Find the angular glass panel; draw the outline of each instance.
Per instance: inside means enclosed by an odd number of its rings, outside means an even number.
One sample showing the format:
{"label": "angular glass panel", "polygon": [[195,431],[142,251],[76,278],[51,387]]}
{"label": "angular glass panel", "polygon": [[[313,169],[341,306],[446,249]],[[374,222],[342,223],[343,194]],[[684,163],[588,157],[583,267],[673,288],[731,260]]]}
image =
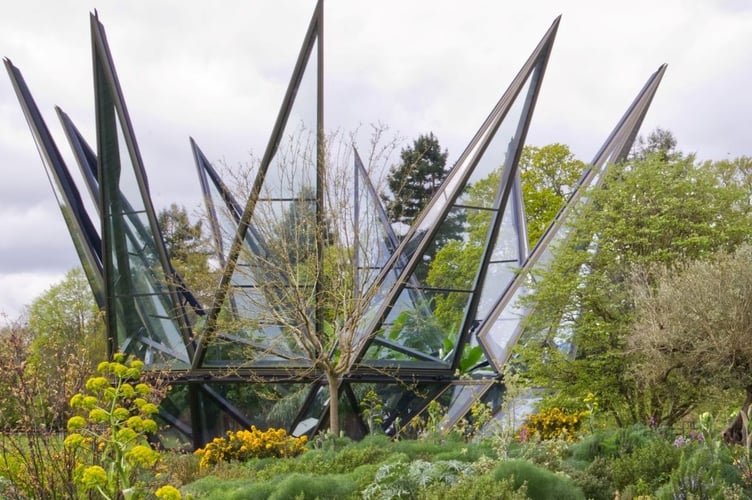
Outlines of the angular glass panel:
{"label": "angular glass panel", "polygon": [[601,179],[609,161],[622,161],[629,150],[665,71],[665,64],[650,77],[597,154],[575,187],[566,203],[546,230],[530,254],[524,261],[519,271],[509,283],[482,322],[478,334],[479,341],[483,344],[497,369],[501,370],[508,358],[513,347],[522,335],[522,318],[531,312],[517,303],[527,292],[528,281],[548,267],[551,257],[551,249],[566,239],[570,231],[564,221],[577,206],[581,206],[588,201],[584,193],[589,186],[597,186]]}
{"label": "angular glass panel", "polygon": [[65,163],[27,86],[21,72],[6,58],[5,65],[20,104],[25,116],[63,216],[96,302],[101,309],[105,306],[105,294],[100,236],[89,215],[77,188]]}
{"label": "angular glass panel", "polygon": [[98,177],[100,188],[107,296],[108,330],[116,343],[110,347],[140,357],[149,366],[190,367],[190,336],[184,311],[175,294],[172,272],[156,223],[156,219],[146,185],[145,174],[105,37],[103,27],[95,16],[91,17],[95,81],[95,97],[97,112]]}
{"label": "angular glass panel", "polygon": [[354,245],[358,270],[356,293],[361,293],[368,289],[386,264],[398,245],[399,241],[393,229],[381,200],[356,150],[354,154],[355,174],[355,194],[356,198],[355,213],[356,229],[355,233],[356,241]]}
{"label": "angular glass panel", "polygon": [[[271,139],[266,165],[263,160],[256,183],[260,183],[257,197],[249,201],[252,212],[245,237],[245,244],[239,251],[223,302],[222,313],[210,334],[214,339],[206,339],[206,358],[215,363],[221,358],[216,349],[222,348],[222,356],[233,355],[234,359],[224,359],[235,364],[267,364],[307,366],[311,357],[291,332],[310,331],[312,338],[317,327],[315,293],[320,258],[317,246],[320,231],[331,230],[321,227],[317,207],[319,180],[317,158],[318,41],[314,32],[314,38],[304,46],[305,58],[298,81],[293,75],[294,100],[280,114],[283,125]],[[228,349],[222,345],[229,338],[242,339],[246,349]]]}
{"label": "angular glass panel", "polygon": [[[361,336],[388,337],[405,346],[413,335],[423,337],[435,327],[443,331],[442,340],[430,343],[426,354],[437,355],[442,352],[452,351],[451,366],[458,367],[462,348],[470,339],[468,334],[478,323],[476,311],[486,282],[495,279],[510,279],[505,266],[520,263],[519,232],[512,202],[507,227],[500,228],[516,176],[517,164],[558,23],[558,19],[538,46],[449,174],[446,181],[410,230],[375,283],[379,290],[371,305],[373,320],[369,322]],[[417,314],[402,310],[396,319],[391,309],[400,302],[406,303],[405,291],[416,282],[424,284],[422,290],[428,301]],[[400,271],[399,279],[393,281],[388,277],[395,268]],[[487,295],[498,293],[498,284],[485,291]],[[402,259],[410,259],[401,270]],[[404,333],[394,331],[406,328]]]}

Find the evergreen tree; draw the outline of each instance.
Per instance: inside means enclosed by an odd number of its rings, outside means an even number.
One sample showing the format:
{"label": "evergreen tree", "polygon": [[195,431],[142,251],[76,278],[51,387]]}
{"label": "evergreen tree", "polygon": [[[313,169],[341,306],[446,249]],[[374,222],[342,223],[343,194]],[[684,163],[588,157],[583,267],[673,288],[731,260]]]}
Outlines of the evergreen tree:
{"label": "evergreen tree", "polygon": [[412,146],[401,150],[401,163],[390,168],[387,183],[391,195],[383,195],[389,217],[392,221],[402,224],[405,228],[411,225],[413,221],[441,185],[448,172],[446,162],[448,154],[446,150],[442,150],[438,140],[432,133],[421,135],[414,141]]}

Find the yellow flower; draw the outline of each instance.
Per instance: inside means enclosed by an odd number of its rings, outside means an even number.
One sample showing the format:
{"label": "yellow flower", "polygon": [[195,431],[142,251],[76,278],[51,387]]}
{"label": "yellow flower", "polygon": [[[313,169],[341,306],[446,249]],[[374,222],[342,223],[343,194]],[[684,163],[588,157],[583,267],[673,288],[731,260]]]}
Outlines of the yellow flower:
{"label": "yellow flower", "polygon": [[94,423],[102,423],[106,422],[109,418],[109,414],[104,410],[100,408],[93,408],[89,413],[89,420]]}
{"label": "yellow flower", "polygon": [[156,490],[155,495],[158,498],[166,500],[181,500],[182,498],[181,493],[174,487],[170,485],[165,485]]}
{"label": "yellow flower", "polygon": [[125,454],[125,458],[130,464],[135,466],[150,467],[154,465],[159,458],[159,454],[148,446],[142,445],[137,445]]}
{"label": "yellow flower", "polygon": [[84,428],[87,423],[85,418],[80,416],[75,416],[70,418],[67,424],[68,431],[73,431]]}
{"label": "yellow flower", "polygon": [[107,482],[107,472],[100,466],[95,465],[84,468],[81,483],[88,489],[92,489],[98,486],[105,486]]}
{"label": "yellow flower", "polygon": [[86,381],[85,388],[90,391],[95,391],[104,389],[110,387],[110,383],[107,378],[103,377],[92,377]]}
{"label": "yellow flower", "polygon": [[65,438],[64,443],[65,448],[74,448],[82,444],[84,438],[81,434],[73,433]]}

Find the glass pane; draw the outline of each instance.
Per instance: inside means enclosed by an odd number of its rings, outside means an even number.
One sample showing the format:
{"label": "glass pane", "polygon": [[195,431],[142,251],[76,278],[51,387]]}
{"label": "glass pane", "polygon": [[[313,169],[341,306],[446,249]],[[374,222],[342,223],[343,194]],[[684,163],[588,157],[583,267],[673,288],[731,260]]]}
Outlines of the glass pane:
{"label": "glass pane", "polygon": [[[486,311],[513,275],[511,270],[520,263],[520,235],[516,228],[515,203],[507,203],[510,213],[500,216],[503,187],[509,190],[507,200],[511,199],[511,185],[501,186],[502,174],[511,167],[517,149],[522,147],[520,134],[528,117],[528,94],[533,91],[537,68],[531,73],[496,129],[488,127],[455,167],[440,196],[432,200],[433,204],[399,257],[406,260],[421,246],[421,255],[402,289],[391,300],[398,310],[397,316],[393,310],[378,328],[380,338],[386,338],[401,345],[416,344],[412,339],[429,338],[430,342],[420,345],[426,354],[441,356],[454,351],[463,324],[476,324],[480,318],[476,311],[468,310],[474,294],[481,293],[482,310]],[[492,223],[501,224],[489,262],[484,262],[484,254]],[[405,308],[411,297],[404,292],[412,287],[422,292],[423,307]],[[394,280],[387,279],[379,285],[380,292],[373,306],[381,308]],[[476,284],[482,264],[490,267],[484,282],[490,284],[483,293],[484,283]],[[401,271],[401,259],[397,259],[396,270]],[[424,240],[429,231],[434,233],[430,240]],[[463,320],[468,312],[474,320]],[[457,195],[455,202],[450,203],[453,194]]]}
{"label": "glass pane", "polygon": [[[207,347],[207,360],[216,361],[223,358],[238,364],[270,363],[280,365],[306,365],[310,361],[295,336],[316,335],[314,288],[316,283],[317,250],[316,246],[318,226],[316,205],[317,173],[316,101],[317,93],[317,51],[314,43],[286,123],[280,135],[276,149],[264,171],[264,181],[255,204],[244,246],[237,260],[217,330],[232,336],[221,335]],[[228,349],[225,345],[228,339],[242,339],[245,347],[238,349]]]}

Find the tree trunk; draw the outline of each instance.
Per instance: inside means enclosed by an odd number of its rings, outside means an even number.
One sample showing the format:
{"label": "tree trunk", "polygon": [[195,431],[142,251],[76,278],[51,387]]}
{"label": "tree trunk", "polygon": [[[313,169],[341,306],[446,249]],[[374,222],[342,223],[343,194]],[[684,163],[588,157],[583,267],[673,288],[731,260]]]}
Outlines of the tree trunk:
{"label": "tree trunk", "polygon": [[746,386],[746,398],[741,410],[732,423],[723,431],[722,436],[724,440],[727,444],[738,444],[744,446],[747,444],[747,432],[745,420],[747,420],[743,415],[748,415],[749,409],[752,404],[752,386]]}
{"label": "tree trunk", "polygon": [[339,381],[337,375],[330,373],[326,373],[330,396],[329,401],[329,427],[332,434],[336,436],[340,436],[339,407]]}

